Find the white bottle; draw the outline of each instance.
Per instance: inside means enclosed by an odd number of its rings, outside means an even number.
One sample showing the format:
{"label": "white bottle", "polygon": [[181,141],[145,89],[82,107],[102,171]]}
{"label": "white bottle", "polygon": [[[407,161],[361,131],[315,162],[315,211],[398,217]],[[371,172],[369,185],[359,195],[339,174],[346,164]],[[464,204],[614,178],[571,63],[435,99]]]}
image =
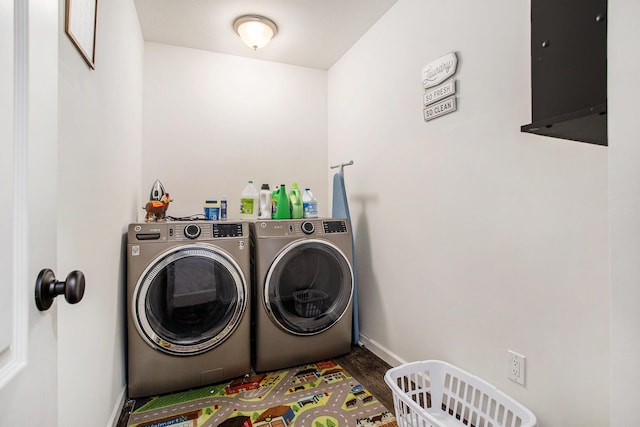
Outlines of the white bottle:
{"label": "white bottle", "polygon": [[252,180],[249,180],[247,185],[244,189],[241,195],[240,204],[240,219],[250,220],[253,219],[257,219],[258,213],[258,192],[254,185]]}
{"label": "white bottle", "polygon": [[317,201],[315,197],[308,187],[306,188],[302,196],[304,214],[304,218],[318,218]]}
{"label": "white bottle", "polygon": [[271,219],[272,215],[272,194],[268,184],[262,184],[261,189],[259,193],[259,208],[258,219]]}

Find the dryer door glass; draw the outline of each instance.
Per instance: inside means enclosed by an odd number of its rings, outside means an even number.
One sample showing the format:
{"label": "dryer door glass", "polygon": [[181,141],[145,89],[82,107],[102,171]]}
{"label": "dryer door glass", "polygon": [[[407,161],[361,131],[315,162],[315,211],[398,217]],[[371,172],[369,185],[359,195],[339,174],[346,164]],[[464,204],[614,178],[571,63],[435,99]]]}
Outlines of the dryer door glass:
{"label": "dryer door glass", "polygon": [[264,288],[265,305],[270,316],[278,325],[290,333],[301,335],[311,335],[323,332],[336,324],[349,309],[353,292],[353,276],[349,261],[339,249],[329,242],[318,240],[304,240],[290,245],[276,258],[268,272]]}
{"label": "dryer door glass", "polygon": [[158,349],[174,354],[198,354],[221,344],[235,329],[239,323],[246,308],[246,284],[238,266],[231,258],[213,248],[201,246],[179,248],[156,259],[142,277],[136,288],[135,317],[138,321],[138,329],[144,339]]}

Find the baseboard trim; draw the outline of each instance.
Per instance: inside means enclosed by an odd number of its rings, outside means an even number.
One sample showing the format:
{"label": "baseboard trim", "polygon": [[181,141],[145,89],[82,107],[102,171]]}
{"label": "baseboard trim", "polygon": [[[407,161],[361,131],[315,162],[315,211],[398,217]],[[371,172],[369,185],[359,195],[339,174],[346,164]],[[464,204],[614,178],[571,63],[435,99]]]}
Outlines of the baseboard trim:
{"label": "baseboard trim", "polygon": [[119,395],[111,414],[109,421],[107,425],[109,427],[117,427],[119,420],[120,415],[124,406],[126,398],[126,392],[127,388],[125,383]]}
{"label": "baseboard trim", "polygon": [[395,367],[404,364],[408,362],[406,361],[396,354],[376,341],[372,339],[361,333],[359,336],[359,344],[363,346],[390,365]]}

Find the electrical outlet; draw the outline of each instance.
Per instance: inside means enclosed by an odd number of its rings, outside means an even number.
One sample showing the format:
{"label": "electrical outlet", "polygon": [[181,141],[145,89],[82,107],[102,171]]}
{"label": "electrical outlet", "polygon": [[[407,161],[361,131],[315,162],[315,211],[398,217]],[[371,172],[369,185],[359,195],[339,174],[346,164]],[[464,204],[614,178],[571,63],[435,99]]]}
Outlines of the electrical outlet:
{"label": "electrical outlet", "polygon": [[524,386],[525,385],[526,361],[526,357],[513,351],[508,350],[508,378]]}

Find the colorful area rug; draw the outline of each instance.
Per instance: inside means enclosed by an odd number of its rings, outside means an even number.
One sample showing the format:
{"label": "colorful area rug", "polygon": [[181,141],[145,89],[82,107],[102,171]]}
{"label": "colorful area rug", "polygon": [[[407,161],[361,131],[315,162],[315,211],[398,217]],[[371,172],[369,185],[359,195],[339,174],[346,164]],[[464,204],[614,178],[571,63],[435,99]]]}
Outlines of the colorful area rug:
{"label": "colorful area rug", "polygon": [[131,414],[127,423],[128,427],[320,427],[365,427],[369,426],[382,427],[397,426],[393,413],[386,408],[345,370],[333,360],[330,360],[285,370],[236,379],[228,382],[172,394],[155,397]]}

